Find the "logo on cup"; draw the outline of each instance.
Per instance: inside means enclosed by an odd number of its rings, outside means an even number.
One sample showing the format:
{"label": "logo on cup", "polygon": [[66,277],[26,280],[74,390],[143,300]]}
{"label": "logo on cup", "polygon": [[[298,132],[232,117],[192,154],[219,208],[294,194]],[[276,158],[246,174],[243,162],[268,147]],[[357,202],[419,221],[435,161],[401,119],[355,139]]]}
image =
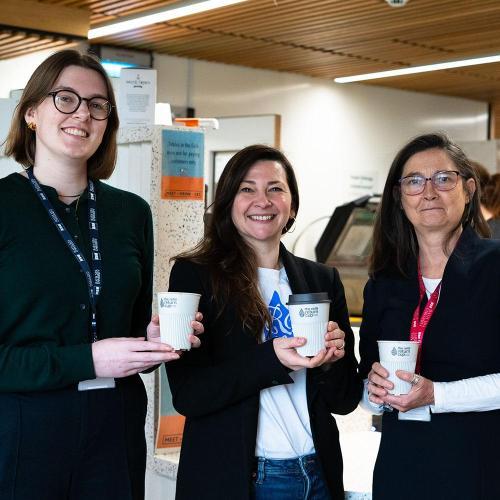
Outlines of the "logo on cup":
{"label": "logo on cup", "polygon": [[391,355],[396,357],[409,357],[411,354],[411,348],[409,347],[393,347],[391,351]]}
{"label": "logo on cup", "polygon": [[316,305],[311,307],[305,307],[300,309],[299,312],[299,316],[302,318],[306,317],[307,318],[313,318],[318,316],[319,314],[319,309]]}
{"label": "logo on cup", "polygon": [[176,307],[177,305],[177,297],[167,297],[169,298],[164,298],[160,299],[160,307],[163,308],[169,308]]}

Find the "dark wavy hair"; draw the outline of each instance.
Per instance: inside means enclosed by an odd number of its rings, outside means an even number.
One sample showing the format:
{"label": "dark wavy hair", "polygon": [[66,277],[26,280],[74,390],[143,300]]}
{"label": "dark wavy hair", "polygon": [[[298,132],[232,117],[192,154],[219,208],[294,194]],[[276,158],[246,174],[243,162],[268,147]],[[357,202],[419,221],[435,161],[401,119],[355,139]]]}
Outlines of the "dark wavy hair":
{"label": "dark wavy hair", "polygon": [[[207,266],[209,270],[213,294],[212,300],[219,306],[219,315],[229,301],[235,305],[239,318],[258,340],[264,326],[271,323],[271,318],[266,305],[263,301],[259,292],[257,276],[257,260],[253,250],[240,235],[232,220],[232,206],[241,184],[250,168],[260,161],[276,161],[284,168],[291,195],[291,207],[296,216],[299,206],[299,194],[293,167],[283,153],[277,149],[263,145],[252,145],[241,150],[228,161],[218,182],[212,209],[212,216],[203,239],[194,249],[173,258],[177,260],[188,260]],[[295,219],[290,217],[282,231],[283,235],[289,230]]]}
{"label": "dark wavy hair", "polygon": [[23,92],[13,117],[5,145],[5,156],[11,156],[26,169],[34,164],[36,147],[36,132],[28,128],[25,119],[25,115],[28,110],[40,104],[48,95],[63,70],[70,66],[76,66],[93,70],[100,74],[104,81],[107,92],[107,98],[112,106],[112,111],[107,120],[107,126],[101,143],[96,151],[87,162],[87,170],[90,177],[96,179],[106,179],[110,177],[115,167],[117,152],[116,138],[119,122],[112,85],[103,67],[95,56],[88,54],[83,54],[75,50],[69,49],[56,52],[43,61],[36,69],[30,78]]}
{"label": "dark wavy hair", "polygon": [[[401,208],[401,195],[399,181],[406,163],[415,154],[431,149],[439,149],[445,152],[461,174],[462,186],[466,189],[464,180],[473,178],[478,188],[479,182],[473,166],[460,147],[444,134],[438,133],[432,133],[419,136],[413,139],[400,150],[393,161],[387,177],[378,214],[375,223],[373,237],[373,248],[370,260],[370,267],[369,272],[372,277],[383,271],[392,270],[403,276],[407,276],[409,271],[408,264],[418,256],[418,244],[414,228]],[[479,196],[480,190],[476,189],[474,193],[469,193],[469,201],[466,205],[460,221],[456,227],[452,229],[445,240],[443,250],[449,255],[452,249],[448,248],[453,235],[460,226],[470,225],[480,236],[489,236],[489,230],[481,213]]]}

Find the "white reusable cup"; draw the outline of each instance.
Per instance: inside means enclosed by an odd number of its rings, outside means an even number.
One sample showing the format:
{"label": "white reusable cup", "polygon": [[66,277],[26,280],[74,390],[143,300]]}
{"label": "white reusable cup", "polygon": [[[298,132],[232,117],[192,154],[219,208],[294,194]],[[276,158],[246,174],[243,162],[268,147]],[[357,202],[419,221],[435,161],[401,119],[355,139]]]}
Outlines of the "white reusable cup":
{"label": "white reusable cup", "polygon": [[317,355],[319,351],[325,348],[325,336],[329,319],[330,300],[326,292],[316,293],[294,294],[289,296],[288,306],[291,322],[294,337],[302,337],[306,339],[307,343],[295,350],[302,356],[313,356]]}
{"label": "white reusable cup", "polygon": [[404,370],[410,372],[414,372],[415,370],[419,346],[419,342],[409,341],[391,341],[381,340],[376,342],[378,343],[379,357],[381,365],[388,370],[389,374],[388,378],[394,385],[394,389],[387,391],[393,395],[400,395],[407,394],[410,390],[412,386],[410,382],[404,381],[397,377],[396,370]]}
{"label": "white reusable cup", "polygon": [[192,323],[198,310],[199,302],[201,295],[196,293],[174,292],[158,292],[158,309],[160,325],[160,330],[161,342],[168,344],[176,350],[191,350],[191,345],[189,339],[189,335],[193,333]]}

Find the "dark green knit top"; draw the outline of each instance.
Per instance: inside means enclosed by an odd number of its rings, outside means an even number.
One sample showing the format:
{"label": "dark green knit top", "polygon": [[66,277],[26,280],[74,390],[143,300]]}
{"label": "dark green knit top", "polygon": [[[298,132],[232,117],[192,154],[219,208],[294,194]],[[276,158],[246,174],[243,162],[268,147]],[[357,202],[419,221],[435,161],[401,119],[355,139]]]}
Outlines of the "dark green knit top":
{"label": "dark green knit top", "polygon": [[[0,392],[50,390],[69,386],[83,380],[95,377],[90,344],[90,318],[91,310],[87,285],[80,267],[64,242],[26,178],[19,174],[12,174],[0,180]],[[97,215],[100,237],[102,264],[102,289],[98,305],[98,338],[143,336],[151,315],[153,256],[152,218],[149,206],[141,197],[96,181]],[[61,202],[53,188],[42,186],[61,219],[90,262],[89,248],[87,192],[69,206]]]}

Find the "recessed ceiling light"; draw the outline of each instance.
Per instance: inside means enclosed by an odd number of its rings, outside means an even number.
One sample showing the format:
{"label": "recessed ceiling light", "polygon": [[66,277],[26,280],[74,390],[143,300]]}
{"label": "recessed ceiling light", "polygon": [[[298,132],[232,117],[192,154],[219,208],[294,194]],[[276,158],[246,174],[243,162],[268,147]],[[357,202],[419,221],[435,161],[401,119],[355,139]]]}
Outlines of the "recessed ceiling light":
{"label": "recessed ceiling light", "polygon": [[337,83],[347,83],[400,76],[449,69],[477,65],[495,63],[500,62],[500,55],[489,56],[460,60],[445,62],[427,65],[403,68],[392,70],[336,78],[333,80]]}
{"label": "recessed ceiling light", "polygon": [[183,1],[174,3],[169,5],[165,8],[152,10],[140,15],[122,17],[116,21],[98,26],[89,30],[88,35],[88,39],[92,39],[111,35],[122,32],[127,31],[189,15],[200,13],[206,11],[239,3],[247,0],[202,0],[200,1]]}

